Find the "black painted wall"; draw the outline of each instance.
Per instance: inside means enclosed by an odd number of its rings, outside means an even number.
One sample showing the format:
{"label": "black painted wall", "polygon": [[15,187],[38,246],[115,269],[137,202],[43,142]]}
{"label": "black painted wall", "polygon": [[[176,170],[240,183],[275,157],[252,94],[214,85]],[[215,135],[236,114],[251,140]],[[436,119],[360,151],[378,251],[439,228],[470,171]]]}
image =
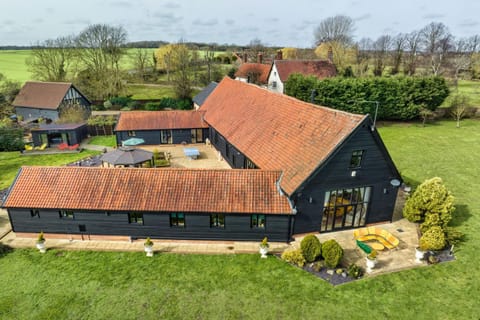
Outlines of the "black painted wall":
{"label": "black painted wall", "polygon": [[[378,222],[391,221],[398,190],[389,183],[394,178],[401,180],[395,169],[390,166],[383,150],[377,143],[368,125],[363,125],[354,132],[350,138],[339,148],[337,152],[318,172],[314,173],[309,181],[305,183],[304,187],[291,197],[294,201],[297,209],[294,228],[294,234],[319,231],[321,223],[325,192],[334,189],[360,187],[368,186],[372,187],[372,193],[367,214],[367,224]],[[349,169],[352,152],[356,150],[365,150],[360,169]],[[352,178],[351,171],[356,170],[356,176]],[[312,196],[312,204],[308,201]]]}
{"label": "black painted wall", "polygon": [[[129,223],[128,214],[124,212],[112,212],[107,215],[105,212],[75,211],[74,218],[60,218],[58,210],[49,210],[43,209],[39,210],[39,216],[32,217],[29,209],[8,209],[9,215],[13,230],[17,232],[24,232],[37,233],[41,231],[48,233],[106,235],[120,235],[143,238],[147,237],[169,239],[229,240],[241,240],[260,241],[266,236],[270,241],[289,242],[289,233],[290,215],[266,215],[266,229],[250,228],[250,214],[231,214],[225,215],[225,228],[210,228],[210,215],[205,213],[185,213],[185,227],[170,227],[170,214],[153,212],[143,214],[144,224]],[[85,232],[80,232],[80,225],[85,227]]]}
{"label": "black painted wall", "polygon": [[75,129],[67,129],[45,130],[31,130],[32,135],[32,139],[34,146],[38,146],[42,145],[41,135],[44,134],[61,133],[65,133],[68,135],[69,145],[80,144],[83,140],[87,138],[88,132],[87,125],[83,125]]}
{"label": "black painted wall", "polygon": [[[135,130],[135,137],[140,138],[145,140],[145,145],[154,145],[161,144],[161,137],[160,130]],[[192,143],[192,138],[191,129],[171,129],[172,135],[172,144],[180,144],[185,141],[188,145]],[[115,134],[116,136],[117,146],[121,146],[121,142],[133,137],[128,136],[128,131],[116,131]],[[208,136],[208,129],[203,129],[203,135],[201,142],[205,142],[205,140]]]}
{"label": "black painted wall", "polygon": [[[239,151],[231,144],[220,134],[216,132],[215,128],[210,128],[209,138],[213,146],[220,152],[222,156],[232,168],[239,169],[245,169],[245,156]],[[218,139],[215,139],[215,135],[217,135]]]}

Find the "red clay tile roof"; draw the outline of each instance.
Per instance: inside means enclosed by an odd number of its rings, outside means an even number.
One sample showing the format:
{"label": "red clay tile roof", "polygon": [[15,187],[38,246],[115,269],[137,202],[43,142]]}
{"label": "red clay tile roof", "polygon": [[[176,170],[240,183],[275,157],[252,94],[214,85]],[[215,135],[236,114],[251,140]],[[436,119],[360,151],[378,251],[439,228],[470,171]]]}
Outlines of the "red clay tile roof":
{"label": "red clay tile roof", "polygon": [[121,113],[118,122],[114,131],[143,130],[177,129],[204,128],[208,128],[208,124],[203,121],[203,112],[191,110],[181,111],[174,110],[176,111],[130,111]]}
{"label": "red clay tile roof", "polygon": [[131,168],[118,169],[75,167],[22,167],[4,204],[6,208],[41,208],[89,210],[124,211],[208,212],[241,213],[291,214],[291,210],[287,197],[278,192],[276,183],[282,172],[258,170],[157,169]]}
{"label": "red clay tile roof", "polygon": [[72,84],[73,83],[53,82],[36,82],[30,81],[25,83],[11,105],[18,107],[25,107],[56,110],[60,105]]}
{"label": "red clay tile roof", "polygon": [[242,63],[239,68],[235,74],[236,77],[247,78],[248,78],[249,74],[250,73],[254,72],[259,74],[258,82],[262,84],[266,84],[268,81],[268,76],[271,68],[271,64],[249,63]]}
{"label": "red clay tile roof", "polygon": [[279,76],[282,82],[285,82],[291,74],[295,73],[299,73],[305,75],[310,75],[315,76],[321,79],[329,77],[333,77],[337,74],[335,66],[331,62],[327,60],[274,60]]}
{"label": "red clay tile roof", "polygon": [[292,194],[335,149],[367,116],[353,114],[307,103],[282,94],[273,93],[259,87],[230,79],[224,78],[200,109],[206,112],[205,120],[238,149],[262,169],[275,170],[283,170],[284,174],[281,181],[281,187],[288,194]]}

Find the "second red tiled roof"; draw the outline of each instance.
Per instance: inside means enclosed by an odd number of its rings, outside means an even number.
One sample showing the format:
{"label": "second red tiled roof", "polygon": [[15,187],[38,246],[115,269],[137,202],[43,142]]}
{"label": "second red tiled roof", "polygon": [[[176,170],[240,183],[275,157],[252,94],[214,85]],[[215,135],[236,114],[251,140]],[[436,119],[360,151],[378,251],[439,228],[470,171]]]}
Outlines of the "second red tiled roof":
{"label": "second red tiled roof", "polygon": [[299,73],[305,75],[310,75],[315,76],[320,79],[329,77],[333,77],[337,74],[335,66],[329,61],[325,60],[275,60],[275,64],[280,78],[283,82],[287,81],[289,76],[294,73]]}
{"label": "second red tiled roof", "polygon": [[203,112],[191,110],[180,111],[176,110],[174,111],[134,111],[122,112],[116,126],[115,131],[142,130],[178,129],[204,128],[208,128],[208,124],[203,121]]}

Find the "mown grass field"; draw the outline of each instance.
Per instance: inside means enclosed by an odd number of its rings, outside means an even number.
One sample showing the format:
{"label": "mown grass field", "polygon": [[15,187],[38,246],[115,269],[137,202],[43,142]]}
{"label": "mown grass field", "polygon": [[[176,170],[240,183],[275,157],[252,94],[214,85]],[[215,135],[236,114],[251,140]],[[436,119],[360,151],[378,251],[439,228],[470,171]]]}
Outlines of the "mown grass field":
{"label": "mown grass field", "polygon": [[6,78],[23,83],[28,80],[33,80],[31,74],[28,70],[25,60],[30,57],[31,51],[29,50],[0,50],[0,71]]}
{"label": "mown grass field", "polygon": [[0,152],[0,190],[4,189],[10,186],[21,166],[27,166],[38,165],[47,166],[64,165],[98,153],[100,153],[96,151],[84,150],[80,153],[66,154],[36,155],[21,156],[19,152]]}
{"label": "mown grass field", "polygon": [[0,318],[7,319],[366,319],[478,319],[480,308],[478,301],[480,265],[480,200],[477,189],[480,173],[478,158],[480,151],[480,121],[463,120],[461,128],[455,128],[454,121],[440,121],[423,127],[417,124],[394,124],[381,127],[379,131],[403,177],[413,185],[433,176],[441,176],[456,198],[456,216],[453,223],[466,234],[466,241],[456,248],[457,261],[360,280],[336,287],[286,264],[275,258],[259,259],[258,255],[189,255],[161,253],[152,258],[146,258],[143,253],[75,252],[49,251],[43,256],[35,250],[16,250],[0,259],[0,282],[4,289],[0,291]]}

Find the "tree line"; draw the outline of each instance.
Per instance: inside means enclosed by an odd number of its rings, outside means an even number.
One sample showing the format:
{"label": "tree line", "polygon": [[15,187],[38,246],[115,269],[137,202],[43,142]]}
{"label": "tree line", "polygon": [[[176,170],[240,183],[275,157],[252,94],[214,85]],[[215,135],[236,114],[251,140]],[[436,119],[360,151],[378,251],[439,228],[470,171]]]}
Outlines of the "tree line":
{"label": "tree line", "polygon": [[420,29],[405,33],[391,34],[384,34],[375,39],[367,37],[355,42],[353,35],[355,26],[353,20],[347,16],[339,15],[322,20],[314,31],[314,35],[317,55],[327,58],[326,53],[329,49],[333,51],[333,60],[341,74],[348,75],[362,76],[370,73],[376,76],[403,74],[408,76],[419,75],[448,76],[457,81],[462,72],[473,78],[479,78],[480,60],[480,35],[465,37],[454,36],[446,25],[440,22],[431,22]]}

